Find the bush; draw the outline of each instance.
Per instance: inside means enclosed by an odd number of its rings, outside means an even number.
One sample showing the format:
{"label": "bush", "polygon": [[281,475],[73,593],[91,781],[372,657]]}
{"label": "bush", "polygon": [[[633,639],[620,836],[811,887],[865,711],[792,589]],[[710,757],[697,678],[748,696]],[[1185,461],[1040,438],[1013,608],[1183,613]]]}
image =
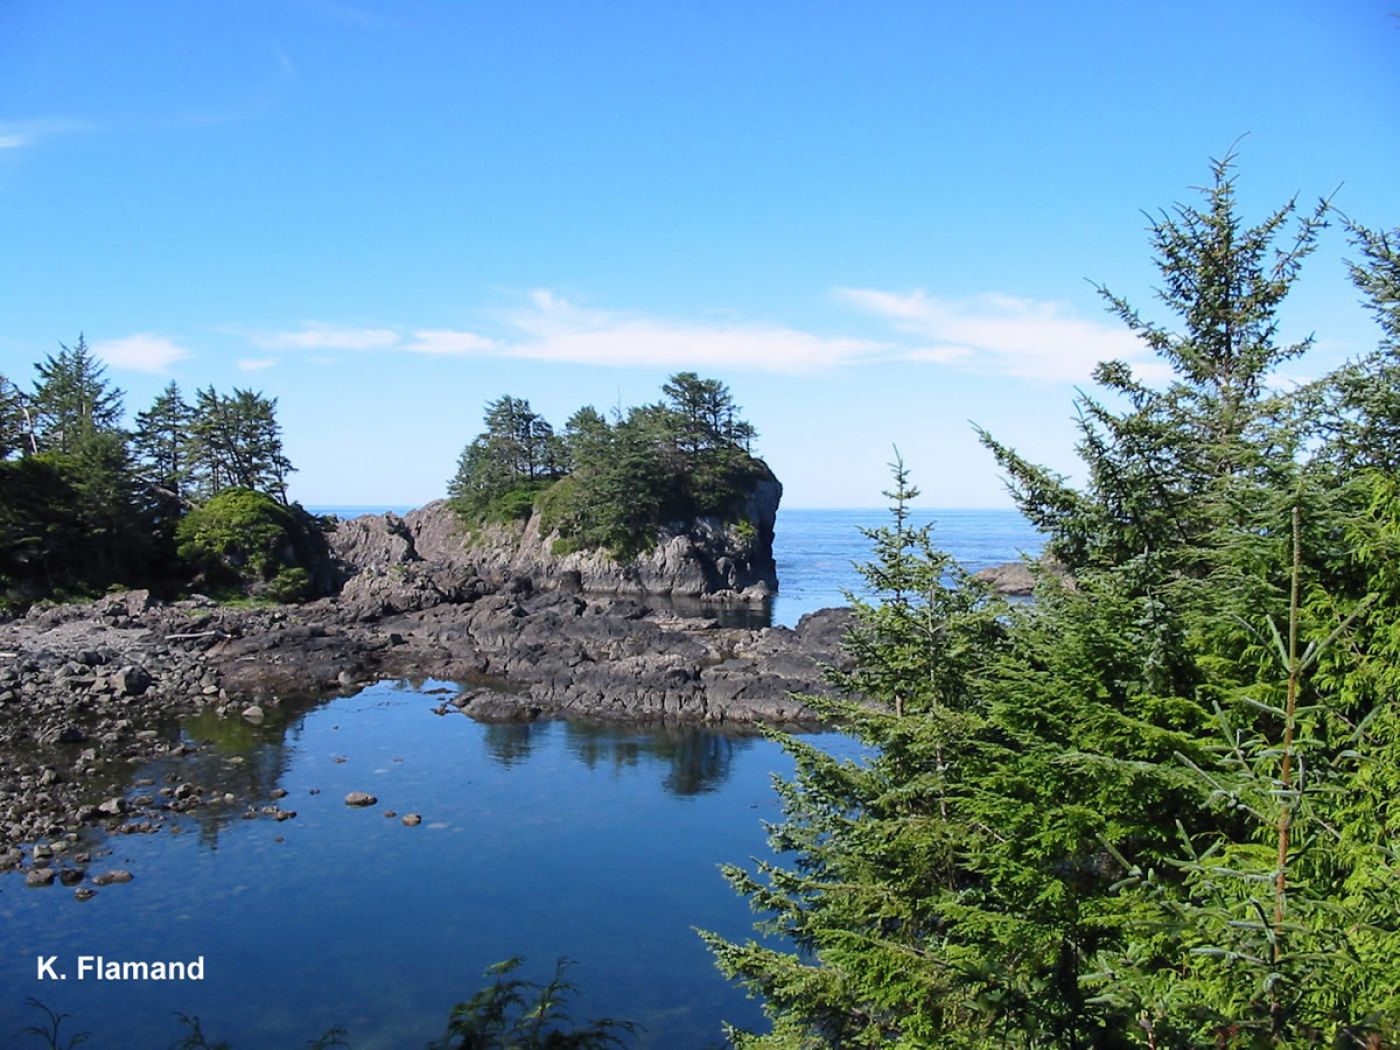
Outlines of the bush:
{"label": "bush", "polygon": [[280,570],[284,553],[294,547],[295,524],[289,509],[264,494],[246,489],[227,489],[192,511],[179,523],[176,535],[179,557],[211,582],[257,581],[270,579]]}
{"label": "bush", "polygon": [[268,597],[279,603],[295,603],[307,599],[311,593],[311,581],[307,571],[299,567],[290,567],[281,569],[267,584],[263,591]]}

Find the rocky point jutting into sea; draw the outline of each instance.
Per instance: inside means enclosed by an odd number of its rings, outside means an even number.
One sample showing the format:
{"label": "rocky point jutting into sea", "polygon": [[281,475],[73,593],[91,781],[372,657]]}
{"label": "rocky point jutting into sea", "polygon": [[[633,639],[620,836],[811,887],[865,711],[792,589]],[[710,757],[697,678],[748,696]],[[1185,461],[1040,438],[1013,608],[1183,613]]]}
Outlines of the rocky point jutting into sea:
{"label": "rocky point jutting into sea", "polygon": [[793,695],[824,691],[823,669],[842,660],[839,642],[849,623],[849,610],[829,609],[804,616],[794,629],[725,627],[715,616],[678,616],[664,599],[687,598],[722,604],[760,599],[777,588],[771,541],[780,487],[764,481],[746,503],[738,524],[704,519],[664,531],[650,553],[625,566],[596,551],[554,557],[536,518],[514,528],[499,525],[470,536],[444,501],[399,517],[391,513],[338,522],[328,534],[328,558],[316,570],[328,595],[296,606],[231,607],[197,596],[165,603],[145,591],[120,592],[89,603],[36,604],[23,616],[0,625],[0,747],[6,772],[0,783],[0,869],[21,864],[20,844],[42,839],[57,843],[86,823],[137,831],[168,813],[209,802],[197,784],[167,786],[138,813],[123,792],[134,763],[187,750],[177,720],[201,709],[256,723],[287,700],[346,693],[379,679],[435,677],[463,684],[439,711],[500,721],[569,716],[628,721],[681,720],[723,725],[816,723],[815,714]]}

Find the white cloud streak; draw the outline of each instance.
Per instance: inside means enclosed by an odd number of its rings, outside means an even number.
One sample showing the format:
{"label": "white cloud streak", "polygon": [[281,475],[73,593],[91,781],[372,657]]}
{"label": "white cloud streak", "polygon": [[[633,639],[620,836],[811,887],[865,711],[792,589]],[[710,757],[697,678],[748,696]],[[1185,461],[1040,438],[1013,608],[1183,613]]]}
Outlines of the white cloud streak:
{"label": "white cloud streak", "polygon": [[581,307],[546,289],[532,292],[528,305],[497,315],[512,335],[500,341],[470,331],[420,330],[402,349],[428,354],[482,355],[614,367],[667,367],[745,369],[785,373],[804,372],[846,364],[881,353],[888,345],[859,339],[820,336],[782,325],[708,324]]}
{"label": "white cloud streak", "polygon": [[901,357],[944,365],[968,371],[1047,381],[1086,382],[1098,362],[1116,359],[1131,362],[1140,378],[1153,382],[1167,376],[1167,369],[1151,358],[1150,351],[1128,331],[1077,317],[1067,305],[991,293],[965,299],[940,298],[921,290],[903,293],[871,289],[837,288],[838,299],[887,322],[896,330],[925,344],[902,351]]}
{"label": "white cloud streak", "polygon": [[[866,288],[837,288],[836,299],[885,324],[891,333],[884,339],[823,335],[783,325],[692,321],[582,306],[544,288],[531,292],[526,303],[492,314],[499,336],[461,329],[419,328],[404,336],[391,328],[357,328],[308,321],[298,330],[252,336],[252,341],[263,350],[369,351],[391,349],[423,355],[520,359],[600,366],[752,370],[794,374],[881,362],[920,362],[971,373],[1041,381],[1084,383],[1090,380],[1095,364],[1116,358],[1131,363],[1142,380],[1155,383],[1170,374],[1127,330],[1079,317],[1065,304],[992,293],[960,299],[935,296],[923,290],[900,292]],[[239,367],[267,367],[271,359],[249,358]]]}
{"label": "white cloud streak", "polygon": [[124,338],[94,342],[91,349],[94,355],[112,368],[164,375],[169,374],[174,363],[189,357],[189,352],[183,347],[171,340],[151,333],[137,333]]}
{"label": "white cloud streak", "polygon": [[390,348],[399,343],[400,337],[396,331],[385,328],[358,328],[306,322],[300,330],[260,334],[251,337],[254,344],[265,349],[299,349],[361,351]]}
{"label": "white cloud streak", "polygon": [[251,372],[263,370],[273,366],[277,363],[277,358],[242,358],[235,362],[237,368],[246,372]]}
{"label": "white cloud streak", "polygon": [[90,130],[90,125],[83,122],[59,117],[41,117],[28,119],[0,119],[0,149],[20,149],[36,145],[41,139],[62,134]]}
{"label": "white cloud streak", "polygon": [[445,356],[477,355],[500,352],[505,348],[499,342],[472,332],[440,329],[414,331],[412,341],[403,344],[402,349],[419,354]]}

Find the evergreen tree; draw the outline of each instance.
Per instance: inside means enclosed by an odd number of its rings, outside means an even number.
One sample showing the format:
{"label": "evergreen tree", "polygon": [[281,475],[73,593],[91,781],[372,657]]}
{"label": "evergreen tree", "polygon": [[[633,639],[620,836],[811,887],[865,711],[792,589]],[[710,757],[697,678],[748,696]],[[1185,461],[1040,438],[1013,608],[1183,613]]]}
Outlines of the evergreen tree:
{"label": "evergreen tree", "polygon": [[[728,875],[798,952],[712,940],[720,966],[764,996],[774,1034],[739,1039],[755,1046],[1379,1046],[1396,1025],[1397,866],[1383,798],[1397,783],[1394,651],[1394,492],[1307,455],[1319,442],[1297,405],[1267,392],[1268,370],[1301,349],[1274,342],[1276,310],[1321,227],[1321,211],[1301,219],[1289,246],[1271,247],[1293,205],[1247,231],[1236,219],[1229,159],[1216,165],[1205,211],[1183,207],[1153,226],[1166,303],[1181,315],[1180,334],[1144,321],[1116,296],[1109,303],[1174,368],[1177,379],[1161,391],[1137,383],[1123,364],[1101,366],[1098,375],[1128,406],[1118,414],[1086,398],[1081,432],[1090,485],[1082,492],[988,438],[1027,514],[1048,531],[1051,549],[1075,571],[1071,582],[1043,572],[1033,606],[983,610],[950,569],[913,529],[896,497],[893,526],[876,534],[871,576],[884,602],[859,606],[848,650],[856,666],[837,678],[852,700],[820,708],[845,719],[871,756],[863,763],[836,762],[814,746],[788,741],[798,765],[771,841],[791,862]],[[1287,645],[1269,643],[1268,623],[1293,625]],[[1279,527],[1298,506],[1299,530]],[[1376,522],[1363,543],[1356,521]]]}
{"label": "evergreen tree", "polygon": [[27,407],[23,392],[5,376],[0,375],[0,461],[12,456],[35,451],[27,418]]}
{"label": "evergreen tree", "polygon": [[120,431],[123,392],[110,386],[105,376],[105,368],[91,354],[81,334],[72,349],[61,343],[59,353],[36,365],[38,376],[31,399],[37,443],[40,450],[67,453],[74,451],[83,439],[92,433]]}
{"label": "evergreen tree", "polygon": [[189,425],[190,451],[188,462],[195,490],[201,499],[208,499],[227,488],[239,488],[268,494],[286,504],[286,476],[294,469],[283,452],[280,427],[276,419],[276,401],[249,390],[235,389],[232,395],[221,395],[212,387],[197,391],[192,420]]}
{"label": "evergreen tree", "polygon": [[[1176,375],[1164,391],[1141,384],[1124,362],[1104,362],[1096,370],[1094,379],[1129,406],[1117,414],[1105,402],[1084,395],[1079,401],[1080,451],[1088,470],[1089,487],[1083,493],[982,433],[983,439],[1007,474],[1021,510],[1048,534],[1048,551],[1073,571],[1122,565],[1136,558],[1149,575],[1151,558],[1168,550],[1189,550],[1213,525],[1203,511],[1221,481],[1287,461],[1300,445],[1301,436],[1275,424],[1279,405],[1266,394],[1265,379],[1276,366],[1304,352],[1313,339],[1283,345],[1277,341],[1278,309],[1325,226],[1326,202],[1301,217],[1291,200],[1250,228],[1238,216],[1232,154],[1212,163],[1212,184],[1203,191],[1204,207],[1178,205],[1151,223],[1151,238],[1163,284],[1157,296],[1180,325],[1174,330],[1147,319],[1123,297],[1099,286],[1111,309]],[[1296,219],[1291,241],[1277,246],[1290,219]]]}
{"label": "evergreen tree", "polygon": [[1305,407],[1310,414],[1323,420],[1329,439],[1325,453],[1344,469],[1377,468],[1393,474],[1400,471],[1400,229],[1376,232],[1354,223],[1349,224],[1355,246],[1362,252],[1362,261],[1350,264],[1351,278],[1363,295],[1366,305],[1382,328],[1378,349],[1347,365],[1314,386]]}
{"label": "evergreen tree", "polygon": [[194,413],[190,406],[184,402],[177,384],[172,381],[157,397],[148,410],[137,414],[132,444],[145,480],[178,502],[184,500],[191,481],[190,455],[192,442],[191,429]]}

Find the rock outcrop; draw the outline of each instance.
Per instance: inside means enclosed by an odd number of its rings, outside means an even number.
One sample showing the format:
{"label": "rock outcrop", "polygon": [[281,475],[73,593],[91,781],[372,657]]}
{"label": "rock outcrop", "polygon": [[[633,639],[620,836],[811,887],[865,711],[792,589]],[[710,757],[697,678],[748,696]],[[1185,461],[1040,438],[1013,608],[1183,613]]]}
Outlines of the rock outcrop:
{"label": "rock outcrop", "polygon": [[778,590],[773,547],[774,524],[782,489],[776,479],[759,481],[731,521],[706,516],[663,528],[652,549],[623,564],[602,549],[555,554],[560,536],[543,530],[538,512],[522,524],[485,526],[469,532],[446,501],[436,501],[401,517],[392,513],[341,521],[329,538],[346,603],[368,610],[378,606],[386,613],[411,611],[462,599],[474,579],[495,587],[517,578],[528,579],[534,589],[625,595],[656,595],[720,601],[758,601]]}

